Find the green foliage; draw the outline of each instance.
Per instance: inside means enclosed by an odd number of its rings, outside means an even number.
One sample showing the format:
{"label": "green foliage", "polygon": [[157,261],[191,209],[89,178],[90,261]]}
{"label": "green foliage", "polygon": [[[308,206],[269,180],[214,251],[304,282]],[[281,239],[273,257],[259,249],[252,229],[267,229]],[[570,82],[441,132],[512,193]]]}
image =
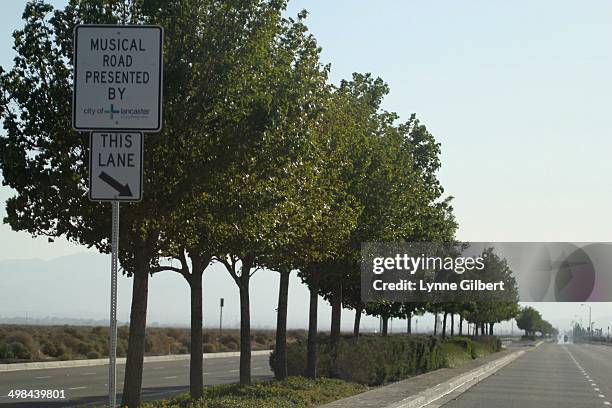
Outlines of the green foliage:
{"label": "green foliage", "polygon": [[259,382],[248,386],[232,385],[216,385],[205,389],[203,398],[198,401],[190,401],[188,394],[182,394],[168,401],[160,401],[142,404],[142,408],[168,408],[173,407],[210,408],[225,408],[229,407],[244,408],[285,408],[312,407],[317,406],[366,391],[367,387],[357,384],[345,382],[340,380],[323,378],[312,380],[300,377],[291,377],[284,381]]}
{"label": "green foliage", "polygon": [[552,335],[556,335],[557,331],[548,321],[544,320],[539,312],[531,307],[523,307],[521,310],[516,320],[518,328],[524,330],[526,338],[534,338],[537,331],[543,336]]}
{"label": "green foliage", "polygon": [[[486,338],[478,338],[474,340],[464,337],[449,338],[443,341],[436,337],[420,335],[395,335],[383,337],[374,335],[363,335],[356,341],[351,338],[344,338],[340,341],[336,363],[336,371],[332,370],[328,336],[320,335],[318,341],[319,349],[317,367],[319,374],[327,377],[336,376],[343,380],[370,385],[379,385],[403,379],[418,374],[444,367],[456,367],[467,361],[498,351],[497,340]],[[288,345],[288,375],[304,375],[306,368],[306,342],[300,341]],[[270,358],[270,366],[274,371],[274,352]]]}

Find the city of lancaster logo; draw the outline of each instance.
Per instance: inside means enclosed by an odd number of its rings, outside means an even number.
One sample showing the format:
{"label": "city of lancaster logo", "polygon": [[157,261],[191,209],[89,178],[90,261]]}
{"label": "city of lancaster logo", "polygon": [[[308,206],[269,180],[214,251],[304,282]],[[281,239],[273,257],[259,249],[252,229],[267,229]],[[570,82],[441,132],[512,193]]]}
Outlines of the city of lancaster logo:
{"label": "city of lancaster logo", "polygon": [[121,113],[121,109],[117,108],[116,109],[112,103],[109,110],[105,110],[104,113],[109,114],[111,119],[114,119],[114,114],[118,114]]}

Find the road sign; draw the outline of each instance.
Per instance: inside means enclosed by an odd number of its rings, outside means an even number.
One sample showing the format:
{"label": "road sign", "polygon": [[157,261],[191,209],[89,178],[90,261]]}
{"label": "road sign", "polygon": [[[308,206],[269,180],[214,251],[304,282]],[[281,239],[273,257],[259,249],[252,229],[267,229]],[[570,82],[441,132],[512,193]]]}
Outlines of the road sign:
{"label": "road sign", "polygon": [[87,130],[133,130],[155,132],[161,130],[162,120],[162,88],[163,62],[162,58],[163,30],[161,26],[141,25],[77,25],[74,31],[74,64],[75,70],[73,100],[73,128],[80,131]]}
{"label": "road sign", "polygon": [[92,132],[90,138],[90,154],[89,179],[90,183],[89,198],[94,201],[140,201],[142,197],[143,151],[143,134],[139,132]]}

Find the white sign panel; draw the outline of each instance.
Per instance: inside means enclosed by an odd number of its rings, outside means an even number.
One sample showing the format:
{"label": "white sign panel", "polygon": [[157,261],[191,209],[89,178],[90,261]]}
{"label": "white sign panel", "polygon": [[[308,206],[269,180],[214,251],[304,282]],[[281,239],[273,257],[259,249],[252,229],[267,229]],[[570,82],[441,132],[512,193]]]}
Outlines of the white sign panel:
{"label": "white sign panel", "polygon": [[75,71],[73,101],[73,128],[80,131],[87,130],[137,130],[153,132],[160,131],[162,124],[162,86],[163,62],[162,58],[163,30],[160,26],[130,25],[77,25],[74,32],[74,63]]}
{"label": "white sign panel", "polygon": [[89,175],[90,183],[89,198],[93,201],[138,201],[142,199],[143,155],[143,134],[138,132],[92,132],[90,136],[90,158]]}

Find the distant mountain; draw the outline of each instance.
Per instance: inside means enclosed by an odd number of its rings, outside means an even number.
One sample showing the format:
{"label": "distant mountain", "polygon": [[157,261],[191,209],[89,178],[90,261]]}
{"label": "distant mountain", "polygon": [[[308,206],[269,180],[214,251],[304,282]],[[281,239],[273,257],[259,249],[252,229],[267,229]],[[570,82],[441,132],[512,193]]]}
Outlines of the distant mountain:
{"label": "distant mountain", "polygon": [[[108,321],[110,288],[110,255],[82,253],[48,260],[33,259],[0,261],[0,322],[39,324],[102,324]],[[189,288],[184,278],[173,272],[162,272],[150,278],[148,323],[152,326],[189,326],[190,301]],[[204,324],[208,327],[219,327],[219,300],[222,296],[226,300],[223,312],[223,327],[234,328],[239,326],[239,299],[237,287],[225,269],[219,265],[213,265],[204,273]],[[279,273],[263,270],[254,274],[251,283],[251,306],[252,328],[275,328]],[[293,328],[307,328],[308,308],[308,291],[296,275],[292,275],[289,302],[289,326]],[[132,280],[120,275],[118,282],[118,320],[129,322]],[[321,328],[328,329],[329,311],[327,303],[321,300],[320,319]],[[350,330],[353,313],[347,311],[343,323],[346,329]],[[364,317],[366,326],[369,319]]]}

